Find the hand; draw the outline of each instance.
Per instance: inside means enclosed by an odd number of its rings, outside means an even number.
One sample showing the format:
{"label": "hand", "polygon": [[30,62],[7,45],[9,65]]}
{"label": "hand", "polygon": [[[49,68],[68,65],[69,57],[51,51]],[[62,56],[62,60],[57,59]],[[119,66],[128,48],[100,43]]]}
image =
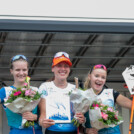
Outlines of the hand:
{"label": "hand", "polygon": [[94,128],[86,128],[86,133],[89,134],[98,134],[98,130]]}
{"label": "hand", "polygon": [[47,128],[55,124],[54,120],[48,119],[47,119],[43,118],[45,119],[40,119],[40,123],[39,123],[42,127]]}
{"label": "hand", "polygon": [[22,114],[22,117],[27,120],[32,121],[37,120],[37,115],[32,113],[33,112],[26,112]]}
{"label": "hand", "polygon": [[80,125],[81,124],[86,122],[86,120],[83,114],[81,113],[76,113],[75,116],[79,121]]}

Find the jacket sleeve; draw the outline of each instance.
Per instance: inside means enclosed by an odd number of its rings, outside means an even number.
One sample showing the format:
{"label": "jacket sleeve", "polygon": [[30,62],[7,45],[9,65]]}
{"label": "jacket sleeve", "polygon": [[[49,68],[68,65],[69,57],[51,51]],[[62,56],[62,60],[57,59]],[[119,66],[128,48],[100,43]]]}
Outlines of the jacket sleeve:
{"label": "jacket sleeve", "polygon": [[6,96],[5,88],[4,87],[0,89],[0,103],[3,103],[4,101],[4,99]]}

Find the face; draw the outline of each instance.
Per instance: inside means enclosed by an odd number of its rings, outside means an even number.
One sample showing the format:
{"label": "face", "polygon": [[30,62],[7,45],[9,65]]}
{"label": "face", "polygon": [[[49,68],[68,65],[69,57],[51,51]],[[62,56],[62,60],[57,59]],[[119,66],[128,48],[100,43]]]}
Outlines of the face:
{"label": "face", "polygon": [[92,87],[97,94],[102,91],[104,85],[106,81],[107,73],[104,69],[98,68],[100,69],[95,69],[90,73],[92,74],[89,74],[90,83],[91,89]]}
{"label": "face", "polygon": [[19,60],[12,63],[13,65],[13,67],[14,68],[10,69],[10,71],[14,78],[14,82],[17,83],[24,83],[27,75],[28,75],[28,63],[26,61],[22,60]]}
{"label": "face", "polygon": [[70,72],[70,66],[65,62],[61,62],[52,68],[52,72],[54,73],[55,77],[55,79],[64,80],[66,80]]}

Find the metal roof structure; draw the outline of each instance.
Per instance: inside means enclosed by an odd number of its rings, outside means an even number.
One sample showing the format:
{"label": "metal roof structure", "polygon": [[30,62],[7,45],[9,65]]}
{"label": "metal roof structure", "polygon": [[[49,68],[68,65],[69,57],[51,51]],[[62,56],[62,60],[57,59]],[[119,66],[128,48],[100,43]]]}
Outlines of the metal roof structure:
{"label": "metal roof structure", "polygon": [[10,58],[17,54],[24,54],[29,60],[29,75],[32,79],[31,80],[35,85],[39,86],[42,82],[47,80],[54,76],[51,70],[52,59],[55,53],[59,51],[64,51],[69,53],[72,62],[72,66],[70,75],[67,81],[74,82],[74,77],[78,77],[82,83],[88,73],[89,69],[95,64],[99,64],[100,63],[106,65],[108,69],[108,75],[107,82],[121,83],[125,83],[122,74],[126,67],[131,66],[134,62],[134,28],[134,24],[126,23],[98,23],[94,22],[90,23],[78,22],[68,22],[40,21],[36,21],[0,20],[0,80],[2,85],[8,85],[13,79],[10,74],[9,67]]}

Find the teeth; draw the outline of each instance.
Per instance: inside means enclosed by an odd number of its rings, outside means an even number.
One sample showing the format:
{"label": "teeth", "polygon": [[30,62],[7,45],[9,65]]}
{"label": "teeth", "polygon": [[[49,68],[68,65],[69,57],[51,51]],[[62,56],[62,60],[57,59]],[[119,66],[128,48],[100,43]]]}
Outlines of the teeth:
{"label": "teeth", "polygon": [[97,85],[101,85],[101,83],[96,83]]}
{"label": "teeth", "polygon": [[18,77],[21,78],[25,78],[23,77]]}
{"label": "teeth", "polygon": [[65,72],[60,72],[60,74],[65,74]]}

